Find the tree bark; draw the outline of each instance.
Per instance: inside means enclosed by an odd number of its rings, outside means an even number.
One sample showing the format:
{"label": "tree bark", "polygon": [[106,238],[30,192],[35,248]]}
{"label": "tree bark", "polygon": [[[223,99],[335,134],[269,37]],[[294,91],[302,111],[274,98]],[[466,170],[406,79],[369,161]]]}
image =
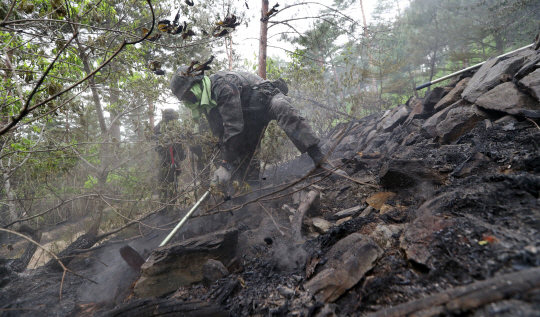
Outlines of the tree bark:
{"label": "tree bark", "polygon": [[[368,50],[369,66],[373,68],[374,62],[373,64],[373,59],[370,49],[371,51],[371,45],[368,41],[368,28],[364,10],[363,5],[363,0],[359,0],[361,10],[363,19],[364,29],[364,38],[365,38]],[[372,87],[376,93],[378,90],[375,78],[372,77]]]}
{"label": "tree bark", "polygon": [[[112,122],[120,112],[118,107],[119,103],[120,92],[118,86],[117,80],[112,80],[110,87],[110,116],[109,120]],[[110,137],[119,141],[121,140],[120,129],[120,120],[116,120],[110,127]],[[111,68],[116,77],[116,69],[115,65],[111,61]]]}
{"label": "tree bark", "polygon": [[332,71],[333,69],[335,79],[338,86],[340,97],[340,102],[342,103],[344,102],[343,89],[342,89],[340,80],[335,67],[333,63],[332,64]]}
{"label": "tree bark", "polygon": [[233,71],[233,52],[232,43],[232,39],[229,35],[228,40],[228,45],[227,42],[227,38],[225,38],[225,43],[226,49],[229,65],[229,71]]}
{"label": "tree bark", "polygon": [[[11,180],[9,171],[11,171],[11,159],[8,158],[7,167],[5,167],[2,160],[0,160],[0,166],[4,172],[2,173],[3,175],[4,189],[6,193],[7,199],[8,211],[8,215],[9,223],[16,221],[18,217],[16,210],[14,196],[13,189],[11,185]],[[18,223],[13,225],[12,229],[16,231],[20,228],[20,224]]]}
{"label": "tree bark", "polygon": [[154,120],[154,107],[153,102],[151,99],[149,102],[149,123],[151,131],[153,131],[155,125]]}
{"label": "tree bark", "polygon": [[502,55],[504,52],[504,40],[502,34],[499,33],[494,36],[496,47],[496,51],[497,55]]}
{"label": "tree bark", "polygon": [[[96,85],[95,84],[94,76],[92,76],[88,79],[90,84],[92,96],[100,128],[101,139],[101,143],[100,147],[101,151],[100,156],[100,165],[97,171],[98,184],[95,190],[99,193],[103,193],[105,189],[108,175],[111,156],[111,147],[109,143],[109,133],[104,116],[102,107]],[[91,235],[96,236],[98,232],[104,208],[104,203],[100,200],[97,207],[95,221],[90,230],[84,235],[81,238],[87,235]],[[84,71],[88,75],[92,73],[88,56],[86,53],[77,36],[76,41],[79,56],[83,64]],[[96,241],[95,241],[86,247],[78,247],[75,249],[82,249],[91,247]],[[74,32],[77,32],[76,26],[72,25]],[[93,240],[90,237],[89,240]]]}
{"label": "tree bark", "polygon": [[[436,35],[435,45],[433,49],[433,54],[430,63],[430,67],[431,67],[430,71],[430,75],[429,82],[431,82],[435,74],[436,60],[436,56],[438,49],[438,23],[436,13],[435,14],[434,18],[435,24],[435,37]],[[428,92],[432,89],[430,85],[427,90],[427,92]]]}
{"label": "tree bark", "polygon": [[[267,48],[267,42],[268,20],[264,21],[261,21],[260,30],[259,54],[258,59],[258,74],[260,78],[266,79],[266,70]],[[262,0],[261,19],[262,20],[267,12],[268,12],[269,2],[268,0]]]}

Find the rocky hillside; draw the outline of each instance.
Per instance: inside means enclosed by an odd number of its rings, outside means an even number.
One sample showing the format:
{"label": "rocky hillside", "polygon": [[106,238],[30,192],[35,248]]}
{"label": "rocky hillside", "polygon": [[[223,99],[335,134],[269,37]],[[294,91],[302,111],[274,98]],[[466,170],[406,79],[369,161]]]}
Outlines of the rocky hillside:
{"label": "rocky hillside", "polygon": [[171,244],[154,250],[158,239],[139,238],[129,243],[136,249],[153,249],[139,271],[118,260],[118,245],[93,251],[92,257],[110,260],[113,268],[105,269],[90,260],[73,261],[72,268],[83,275],[100,280],[115,290],[111,296],[88,296],[89,292],[107,293],[90,282],[68,274],[64,283],[62,303],[57,300],[61,273],[49,271],[27,272],[15,277],[0,290],[0,301],[7,307],[30,308],[29,315],[86,316],[340,316],[540,316],[540,126],[540,53],[530,48],[505,58],[488,60],[478,71],[461,76],[448,86],[435,88],[423,99],[411,98],[406,104],[337,127],[324,141],[334,163],[348,172],[349,178],[331,182],[328,178],[312,177],[295,182],[307,170],[304,157],[282,167],[278,178],[290,183],[272,186],[244,197],[235,198],[211,213],[203,213],[190,221]]}

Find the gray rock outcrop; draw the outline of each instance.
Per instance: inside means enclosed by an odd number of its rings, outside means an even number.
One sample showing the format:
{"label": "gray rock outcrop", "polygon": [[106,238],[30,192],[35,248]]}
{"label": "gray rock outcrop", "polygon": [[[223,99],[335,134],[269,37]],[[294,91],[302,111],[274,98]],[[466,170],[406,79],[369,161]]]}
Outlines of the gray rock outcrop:
{"label": "gray rock outcrop", "polygon": [[496,87],[482,95],[476,99],[476,104],[486,109],[495,110],[514,115],[520,114],[524,110],[540,110],[540,103],[533,98],[517,89],[514,83],[510,82],[506,82]]}
{"label": "gray rock outcrop", "polygon": [[505,59],[497,58],[493,58],[485,62],[482,66],[471,79],[462,94],[463,98],[473,103],[483,94],[501,83],[505,75],[512,77],[525,63],[528,57],[534,54],[536,52],[528,49],[519,52],[512,56]]}

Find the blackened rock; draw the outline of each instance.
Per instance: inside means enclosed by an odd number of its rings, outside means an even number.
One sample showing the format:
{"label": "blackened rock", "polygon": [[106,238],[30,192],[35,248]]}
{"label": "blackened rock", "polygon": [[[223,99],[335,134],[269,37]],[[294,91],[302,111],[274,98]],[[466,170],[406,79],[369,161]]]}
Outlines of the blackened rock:
{"label": "blackened rock", "polygon": [[[405,126],[409,125],[413,120],[418,119],[426,119],[432,114],[435,103],[431,102],[427,98],[422,100],[416,99],[411,100],[411,104],[412,104],[410,113],[408,117],[404,123]],[[438,89],[435,95],[436,96],[441,96],[444,90]],[[436,98],[434,97],[431,99],[436,100]],[[434,93],[432,92],[430,95]],[[427,107],[426,103],[427,101]]]}
{"label": "blackened rock", "polygon": [[465,106],[469,105],[467,101],[463,100],[459,100],[453,104],[443,109],[435,114],[425,121],[422,127],[421,132],[425,137],[430,138],[434,138],[438,135],[437,132],[437,125],[446,118],[447,114],[453,109],[460,106]]}
{"label": "blackened rock", "polygon": [[384,133],[382,134],[374,134],[374,136],[367,142],[366,147],[362,149],[363,151],[370,152],[372,151],[377,152],[379,148],[385,144],[388,140],[391,134],[392,133]]}
{"label": "blackened rock", "polygon": [[444,183],[445,178],[436,170],[429,167],[423,160],[415,160],[393,159],[385,163],[382,167],[379,173],[380,182],[383,188],[387,189],[408,188],[414,187],[424,183],[425,184],[439,185]]}
{"label": "blackened rock", "polygon": [[[415,213],[416,219],[407,225],[400,239],[401,246],[412,265],[422,271],[438,270],[437,274],[452,275],[456,280],[471,281],[472,274],[478,277],[492,276],[495,270],[501,270],[500,262],[490,260],[495,258],[497,254],[516,254],[524,248],[531,238],[537,240],[537,228],[539,223],[537,215],[538,211],[537,202],[540,185],[540,177],[525,173],[512,175],[497,175],[482,177],[471,177],[458,180],[451,186],[443,188],[437,195],[420,206]],[[486,233],[493,236],[500,241],[489,247],[482,246],[479,241],[483,240]],[[500,258],[509,267],[507,260],[512,257]],[[520,255],[513,259],[519,263]]]}
{"label": "blackened rock", "polygon": [[[405,252],[407,258],[416,270],[426,274],[431,268],[431,260],[432,256],[431,247],[435,238],[436,233],[446,228],[454,226],[454,220],[445,218],[428,215],[416,219],[406,226],[400,238],[400,246]],[[428,201],[424,205],[432,203]]]}
{"label": "blackened rock", "polygon": [[205,287],[208,287],[215,283],[218,280],[229,275],[229,273],[227,269],[222,262],[212,259],[208,259],[206,263],[203,265],[202,270],[203,274],[202,283]]}
{"label": "blackened rock", "polygon": [[453,171],[450,175],[456,177],[461,178],[470,176],[474,174],[478,174],[478,170],[485,166],[490,160],[488,157],[480,152],[477,152],[472,155],[464,162]]}
{"label": "blackened rock", "polygon": [[315,296],[318,300],[326,302],[333,302],[339,298],[346,290],[354,286],[364,277],[365,273],[372,269],[375,263],[383,253],[382,249],[369,237],[358,233],[353,233],[336,243],[327,254],[328,261],[325,266],[325,269],[319,273],[304,285],[305,289]]}
{"label": "blackened rock", "polygon": [[423,123],[424,125],[424,120],[422,119],[414,119],[406,126],[405,127],[408,133],[417,132],[421,130]]}
{"label": "blackened rock", "polygon": [[461,99],[461,95],[463,91],[467,85],[470,79],[470,77],[468,77],[463,79],[446,95],[434,106],[434,110],[436,111],[440,111],[454,104],[460,100]]}
{"label": "blackened rock", "polygon": [[436,105],[447,95],[449,94],[449,92],[453,89],[450,87],[436,87],[427,95],[423,103],[425,113],[426,112],[431,113]]}
{"label": "blackened rock", "polygon": [[413,132],[411,133],[405,137],[401,144],[403,146],[410,146],[415,144],[423,140],[424,138],[425,137],[418,132]]}
{"label": "blackened rock", "polygon": [[436,128],[439,139],[442,144],[450,143],[456,140],[460,137],[474,128],[479,121],[483,120],[488,116],[482,111],[474,106],[460,106],[450,110],[445,119],[438,124]]}
{"label": "blackened rock", "polygon": [[513,82],[507,82],[498,86],[481,96],[476,100],[476,104],[486,109],[495,110],[505,112],[514,115],[519,114],[523,110],[531,110],[533,111],[540,110],[540,104],[537,100],[518,90]]}
{"label": "blackened rock", "polygon": [[391,110],[388,116],[387,116],[379,123],[378,127],[380,127],[380,131],[385,132],[390,132],[399,125],[403,123],[407,118],[411,109],[405,105],[400,105]]}

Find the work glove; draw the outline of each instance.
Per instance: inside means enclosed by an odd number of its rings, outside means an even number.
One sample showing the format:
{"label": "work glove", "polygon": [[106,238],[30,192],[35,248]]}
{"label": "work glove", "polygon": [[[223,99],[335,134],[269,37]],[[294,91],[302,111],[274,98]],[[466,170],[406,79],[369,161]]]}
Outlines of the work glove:
{"label": "work glove", "polygon": [[213,178],[211,183],[212,185],[216,185],[221,184],[221,185],[226,184],[230,181],[232,173],[231,174],[231,169],[226,168],[222,164],[214,173]]}

